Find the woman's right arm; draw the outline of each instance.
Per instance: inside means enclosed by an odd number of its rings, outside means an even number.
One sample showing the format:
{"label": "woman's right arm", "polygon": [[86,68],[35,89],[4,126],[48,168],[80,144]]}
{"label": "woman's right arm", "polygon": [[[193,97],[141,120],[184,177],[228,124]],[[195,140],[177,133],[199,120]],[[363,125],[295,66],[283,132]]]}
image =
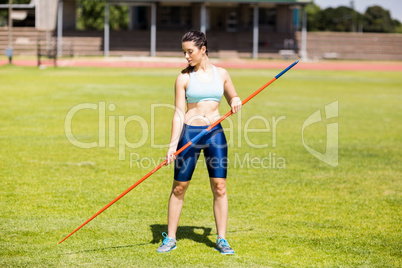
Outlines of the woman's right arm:
{"label": "woman's right arm", "polygon": [[189,78],[188,74],[180,74],[177,78],[175,84],[175,109],[173,117],[172,124],[171,138],[169,148],[165,158],[167,161],[166,166],[175,160],[174,154],[178,148],[177,147],[184,122],[185,118],[186,101],[185,96],[185,91],[188,84]]}

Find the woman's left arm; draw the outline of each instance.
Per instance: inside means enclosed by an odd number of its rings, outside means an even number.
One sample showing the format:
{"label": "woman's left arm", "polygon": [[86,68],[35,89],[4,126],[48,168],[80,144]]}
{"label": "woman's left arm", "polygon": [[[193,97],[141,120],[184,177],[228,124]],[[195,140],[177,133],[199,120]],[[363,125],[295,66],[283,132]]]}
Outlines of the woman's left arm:
{"label": "woman's left arm", "polygon": [[219,68],[220,74],[223,80],[224,88],[224,94],[227,101],[230,106],[233,113],[237,113],[241,109],[242,105],[242,101],[241,100],[238,96],[230,76],[228,72],[224,69],[223,68]]}

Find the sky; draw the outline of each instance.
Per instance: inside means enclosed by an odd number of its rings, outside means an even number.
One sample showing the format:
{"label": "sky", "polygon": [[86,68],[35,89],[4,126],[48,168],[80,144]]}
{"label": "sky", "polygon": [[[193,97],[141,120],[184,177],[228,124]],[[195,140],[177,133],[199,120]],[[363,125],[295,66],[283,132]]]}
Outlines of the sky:
{"label": "sky", "polygon": [[[369,6],[378,5],[382,7],[387,10],[389,10],[393,19],[396,19],[402,22],[402,0],[354,0],[354,5],[356,10],[361,13],[364,13]],[[330,7],[346,6],[350,6],[351,0],[315,0],[313,1],[323,9]]]}

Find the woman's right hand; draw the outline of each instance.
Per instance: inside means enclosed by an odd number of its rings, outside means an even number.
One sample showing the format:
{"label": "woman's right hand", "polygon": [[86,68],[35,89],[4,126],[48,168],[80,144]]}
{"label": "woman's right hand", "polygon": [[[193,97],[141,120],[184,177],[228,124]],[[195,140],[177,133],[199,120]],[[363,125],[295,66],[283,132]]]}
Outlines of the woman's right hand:
{"label": "woman's right hand", "polygon": [[170,163],[174,162],[174,161],[176,158],[177,157],[173,154],[177,151],[175,149],[169,148],[169,149],[165,157],[165,158],[167,161],[165,165],[169,165]]}

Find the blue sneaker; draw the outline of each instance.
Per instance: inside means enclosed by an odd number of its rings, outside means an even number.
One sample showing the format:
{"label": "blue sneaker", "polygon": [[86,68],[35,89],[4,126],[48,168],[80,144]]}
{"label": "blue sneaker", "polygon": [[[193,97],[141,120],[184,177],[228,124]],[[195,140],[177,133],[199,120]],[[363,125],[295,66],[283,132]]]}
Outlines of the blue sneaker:
{"label": "blue sneaker", "polygon": [[234,254],[234,250],[230,247],[228,241],[220,236],[218,235],[217,237],[216,248],[214,248],[222,254],[226,254],[224,255],[230,254]]}
{"label": "blue sneaker", "polygon": [[176,244],[176,240],[177,239],[168,237],[166,233],[164,232],[163,231],[162,235],[164,238],[162,244],[157,250],[158,253],[166,253],[177,248]]}

